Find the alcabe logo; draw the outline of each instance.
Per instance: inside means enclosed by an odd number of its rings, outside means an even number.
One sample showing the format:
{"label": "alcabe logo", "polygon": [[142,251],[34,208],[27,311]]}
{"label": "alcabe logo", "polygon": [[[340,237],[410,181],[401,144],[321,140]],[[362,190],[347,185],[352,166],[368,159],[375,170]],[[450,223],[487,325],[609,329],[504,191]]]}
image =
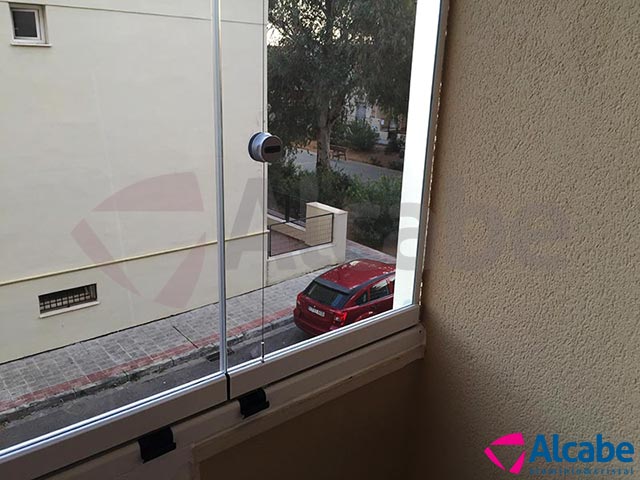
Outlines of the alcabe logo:
{"label": "alcabe logo", "polygon": [[[539,461],[544,461],[543,466],[530,466],[529,473],[536,476],[545,475],[563,476],[570,475],[588,475],[633,476],[635,472],[632,465],[635,449],[631,442],[624,441],[617,444],[605,440],[602,434],[595,435],[595,441],[562,441],[559,434],[550,434],[550,441],[544,434],[537,434],[528,461],[529,465]],[[490,447],[495,446],[517,446],[524,447],[525,441],[522,432],[516,432],[501,437],[495,440],[483,451],[494,465],[506,471],[506,468]],[[508,471],[512,474],[519,474],[523,468],[527,454],[523,449],[518,458]],[[610,464],[617,461],[620,466]],[[601,467],[597,464],[606,464]]]}
{"label": "alcabe logo", "polygon": [[[485,455],[497,466],[503,470],[507,470],[491,449],[491,446],[501,445],[502,446],[524,446],[525,444],[522,432],[516,432],[501,437],[493,441],[484,451]],[[524,464],[526,452],[523,450],[519,457],[509,470],[510,473],[515,474],[519,474]]]}

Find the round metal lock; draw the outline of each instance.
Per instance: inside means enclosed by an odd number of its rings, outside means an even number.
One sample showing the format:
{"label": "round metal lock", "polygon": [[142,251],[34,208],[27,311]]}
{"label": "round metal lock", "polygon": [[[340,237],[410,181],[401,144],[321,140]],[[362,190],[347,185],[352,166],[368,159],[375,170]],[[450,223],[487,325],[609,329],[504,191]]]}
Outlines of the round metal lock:
{"label": "round metal lock", "polygon": [[282,158],[283,151],[282,142],[280,138],[269,133],[265,132],[259,132],[252,136],[249,143],[249,154],[253,160],[261,162],[270,163],[278,161]]}

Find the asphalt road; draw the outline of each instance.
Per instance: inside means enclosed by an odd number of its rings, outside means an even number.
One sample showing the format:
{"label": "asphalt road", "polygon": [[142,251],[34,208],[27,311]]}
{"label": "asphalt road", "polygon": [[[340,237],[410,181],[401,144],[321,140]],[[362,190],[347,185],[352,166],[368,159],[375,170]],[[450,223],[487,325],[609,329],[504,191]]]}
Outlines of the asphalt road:
{"label": "asphalt road", "polygon": [[[147,376],[137,381],[128,383],[90,395],[62,403],[57,406],[36,412],[24,418],[0,426],[0,449],[2,449],[73,424],[155,394],[217,372],[218,368],[218,357],[210,359],[204,358],[186,363],[158,374]],[[289,322],[286,325],[268,332],[264,335],[265,349],[267,353],[298,343],[310,337]],[[229,353],[229,365],[236,365],[260,357],[262,337],[258,336],[235,346]]]}
{"label": "asphalt road", "polygon": [[[349,176],[356,176],[366,181],[376,180],[383,176],[396,177],[402,177],[402,172],[386,168],[359,162],[344,160],[332,160],[331,166],[335,170],[341,170]],[[304,171],[315,171],[316,165],[316,154],[307,152],[306,150],[298,150],[295,160],[296,165],[300,166]]]}

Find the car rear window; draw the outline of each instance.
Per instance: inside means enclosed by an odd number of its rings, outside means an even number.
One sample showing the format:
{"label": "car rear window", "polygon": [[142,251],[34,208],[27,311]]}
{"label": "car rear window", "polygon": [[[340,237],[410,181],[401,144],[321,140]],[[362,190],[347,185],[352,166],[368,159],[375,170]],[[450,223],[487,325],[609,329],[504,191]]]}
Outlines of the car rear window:
{"label": "car rear window", "polygon": [[306,288],[305,295],[322,304],[335,308],[341,308],[345,304],[349,297],[348,295],[320,284],[314,281]]}

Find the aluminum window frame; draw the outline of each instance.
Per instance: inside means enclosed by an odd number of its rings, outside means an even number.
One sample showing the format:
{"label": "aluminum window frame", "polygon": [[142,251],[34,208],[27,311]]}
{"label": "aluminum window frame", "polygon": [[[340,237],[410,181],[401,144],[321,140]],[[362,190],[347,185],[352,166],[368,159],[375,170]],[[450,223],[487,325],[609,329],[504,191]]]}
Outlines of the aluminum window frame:
{"label": "aluminum window frame", "polygon": [[[45,16],[45,5],[36,5],[11,3],[9,5],[12,28],[12,43],[19,45],[45,45],[47,42],[47,36]],[[15,24],[13,16],[13,12],[31,12],[35,14],[37,37],[27,37],[17,36],[15,30]]]}
{"label": "aluminum window frame", "polygon": [[111,480],[115,478],[130,480],[144,478],[184,478],[177,475],[199,477],[199,463],[224,450],[234,447],[243,441],[327,402],[396,371],[424,356],[425,329],[418,326],[366,347],[269,386],[265,390],[271,404],[270,408],[244,420],[236,402],[230,402],[172,426],[177,449],[151,462],[141,463],[138,443],[131,442],[73,467],[54,473],[54,480]]}
{"label": "aluminum window frame", "polygon": [[[147,398],[65,428],[0,451],[0,477],[16,479],[47,475],[119,447],[126,448],[141,435],[162,427],[205,416],[209,412],[238,407],[229,403],[240,395],[259,387],[267,387],[288,378],[295,379],[300,374],[358,351],[366,351],[371,347],[384,344],[416,326],[420,321],[420,293],[422,285],[421,273],[424,261],[438,101],[448,6],[448,0],[418,0],[416,20],[409,114],[409,125],[413,122],[416,133],[411,150],[423,153],[424,163],[421,184],[416,190],[415,178],[403,182],[403,197],[410,188],[413,198],[420,198],[418,214],[409,219],[417,223],[416,256],[409,261],[413,264],[412,288],[404,287],[412,300],[409,305],[395,305],[395,309],[357,323],[270,354]],[[209,435],[219,433],[214,425],[209,425]],[[342,366],[344,372],[349,372],[349,362]],[[397,290],[400,272],[397,272],[395,286]],[[416,342],[416,348],[424,348],[423,342]],[[429,60],[424,68],[425,51]],[[214,10],[214,23],[219,20]]]}
{"label": "aluminum window frame", "polygon": [[398,256],[394,287],[394,309],[370,318],[311,339],[228,369],[230,397],[235,397],[295,374],[349,352],[389,337],[420,322],[420,297],[426,249],[426,239],[440,86],[448,4],[448,0],[417,0],[408,119],[407,139],[411,136],[411,142],[407,144],[405,155],[405,169],[408,154],[415,159],[409,170],[403,171],[400,219],[400,231],[411,232],[410,239],[415,239],[415,254],[406,256],[401,260],[402,235],[399,235]]}

